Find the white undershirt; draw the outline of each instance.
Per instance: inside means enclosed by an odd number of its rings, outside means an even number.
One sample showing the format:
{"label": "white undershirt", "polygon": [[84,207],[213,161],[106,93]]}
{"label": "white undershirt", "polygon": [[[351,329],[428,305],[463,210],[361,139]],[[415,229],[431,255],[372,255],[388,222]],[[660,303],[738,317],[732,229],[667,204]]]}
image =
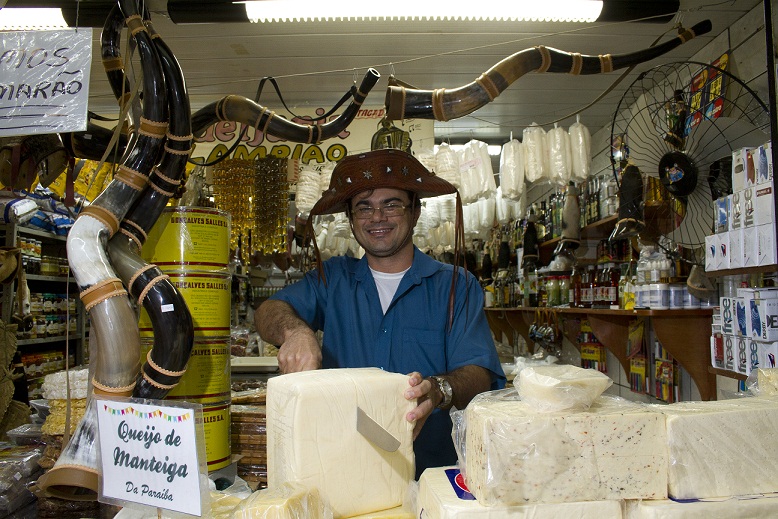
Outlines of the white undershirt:
{"label": "white undershirt", "polygon": [[392,300],[395,293],[403,277],[410,267],[399,273],[388,273],[380,272],[370,268],[372,274],[378,291],[383,313],[385,313]]}

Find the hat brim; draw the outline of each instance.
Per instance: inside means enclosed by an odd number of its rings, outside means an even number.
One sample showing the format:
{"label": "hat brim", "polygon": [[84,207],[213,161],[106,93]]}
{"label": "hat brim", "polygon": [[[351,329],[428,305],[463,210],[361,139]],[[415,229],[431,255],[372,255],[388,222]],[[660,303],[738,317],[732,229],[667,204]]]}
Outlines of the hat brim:
{"label": "hat brim", "polygon": [[346,211],[350,199],[361,192],[381,188],[399,189],[415,193],[418,198],[425,198],[457,193],[456,188],[450,183],[431,172],[409,153],[395,149],[380,149],[346,157],[337,164],[333,170],[329,187],[310,211],[311,215],[333,214]]}

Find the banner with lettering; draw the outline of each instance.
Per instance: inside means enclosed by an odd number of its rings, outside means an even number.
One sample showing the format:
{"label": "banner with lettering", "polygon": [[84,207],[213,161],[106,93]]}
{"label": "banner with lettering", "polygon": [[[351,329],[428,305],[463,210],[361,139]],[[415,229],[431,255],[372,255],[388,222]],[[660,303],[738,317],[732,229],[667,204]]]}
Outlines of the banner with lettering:
{"label": "banner with lettering", "polygon": [[[290,142],[271,135],[264,135],[262,131],[252,127],[246,128],[246,133],[236,148],[229,156],[235,159],[253,160],[259,158],[297,159],[303,164],[313,163],[336,162],[348,155],[371,150],[371,138],[381,127],[381,122],[385,115],[385,109],[381,107],[362,107],[349,126],[336,136],[318,144],[307,144]],[[194,160],[210,162],[228,153],[231,147],[240,136],[244,128],[243,124],[232,122],[220,122],[209,127],[203,136],[195,139],[196,145],[192,156]],[[416,153],[423,151],[432,151],[434,144],[434,124],[433,120],[409,119],[393,122],[394,126],[409,133],[412,143],[412,150]],[[297,118],[282,109],[277,114],[299,124],[311,124],[311,120],[326,112],[322,107],[299,113]],[[331,120],[339,116],[332,115]]]}
{"label": "banner with lettering", "polygon": [[82,131],[86,130],[89,86],[92,52],[92,29],[80,28],[76,29],[49,31],[18,31],[0,32],[0,137],[36,134]]}
{"label": "banner with lettering", "polygon": [[146,400],[142,402],[159,402],[160,405],[150,405],[133,400],[110,400],[96,399],[99,432],[100,470],[100,501],[116,503],[125,506],[129,503],[201,516],[203,506],[203,496],[207,496],[207,485],[203,488],[201,473],[208,476],[204,457],[204,438],[201,405],[183,402],[174,404],[166,401]]}

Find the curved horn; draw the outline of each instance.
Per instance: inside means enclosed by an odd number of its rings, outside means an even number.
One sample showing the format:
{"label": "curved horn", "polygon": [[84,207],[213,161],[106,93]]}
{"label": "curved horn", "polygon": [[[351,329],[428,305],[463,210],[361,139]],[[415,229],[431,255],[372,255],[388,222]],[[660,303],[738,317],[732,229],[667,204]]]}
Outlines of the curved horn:
{"label": "curved horn", "polygon": [[575,75],[606,73],[648,61],[664,54],[695,37],[711,31],[711,24],[708,19],[682,32],[674,38],[662,44],[632,53],[617,55],[588,56],[540,46],[523,50],[506,58],[495,65],[470,84],[454,89],[417,90],[394,85],[388,87],[385,99],[388,120],[416,118],[446,121],[466,116],[492,101],[515,81],[528,72],[538,72],[567,73]]}
{"label": "curved horn", "polygon": [[191,314],[183,297],[158,267],[147,263],[139,254],[149,232],[172,196],[179,187],[192,146],[193,137],[191,133],[190,106],[183,74],[172,52],[153,28],[149,20],[145,22],[159,54],[165,78],[170,110],[170,123],[162,161],[152,172],[148,186],[141,197],[130,210],[120,226],[120,231],[108,242],[108,253],[120,277],[132,296],[146,309],[152,322],[154,343],[138,376],[133,396],[148,399],[162,399],[178,383],[186,368],[194,341],[194,329]]}
{"label": "curved horn", "polygon": [[200,136],[209,126],[222,121],[235,121],[251,126],[267,135],[272,135],[292,142],[307,143],[317,143],[335,136],[346,128],[354,118],[369,92],[381,76],[377,71],[371,68],[366,73],[359,88],[353,94],[353,100],[339,117],[322,125],[304,125],[295,123],[278,116],[272,111],[245,97],[230,95],[199,110],[192,117],[193,134]]}
{"label": "curved horn", "polygon": [[[139,14],[134,0],[118,0],[128,29],[137,44],[144,75],[144,101],[138,139],[108,187],[81,213],[71,229],[66,243],[69,262],[83,302],[90,315],[92,343],[97,345],[92,383],[95,393],[128,396],[132,393],[140,366],[140,341],[134,309],[107,256],[104,245],[118,230],[120,222],[146,186],[149,174],[159,158],[167,127],[166,117],[167,102],[161,63],[151,38]],[[76,495],[83,499],[96,499],[95,425],[85,416],[54,467],[38,480],[38,486],[51,495],[73,499]]]}

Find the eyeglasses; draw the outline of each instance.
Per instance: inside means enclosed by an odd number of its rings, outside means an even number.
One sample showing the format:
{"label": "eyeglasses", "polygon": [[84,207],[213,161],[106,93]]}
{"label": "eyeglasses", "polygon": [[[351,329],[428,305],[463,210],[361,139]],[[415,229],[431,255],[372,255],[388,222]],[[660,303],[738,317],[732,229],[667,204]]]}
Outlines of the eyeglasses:
{"label": "eyeglasses", "polygon": [[380,210],[381,215],[388,217],[400,216],[404,215],[407,207],[405,205],[397,203],[390,203],[380,207],[360,206],[352,209],[352,213],[354,214],[355,218],[364,220],[372,218],[376,210]]}

